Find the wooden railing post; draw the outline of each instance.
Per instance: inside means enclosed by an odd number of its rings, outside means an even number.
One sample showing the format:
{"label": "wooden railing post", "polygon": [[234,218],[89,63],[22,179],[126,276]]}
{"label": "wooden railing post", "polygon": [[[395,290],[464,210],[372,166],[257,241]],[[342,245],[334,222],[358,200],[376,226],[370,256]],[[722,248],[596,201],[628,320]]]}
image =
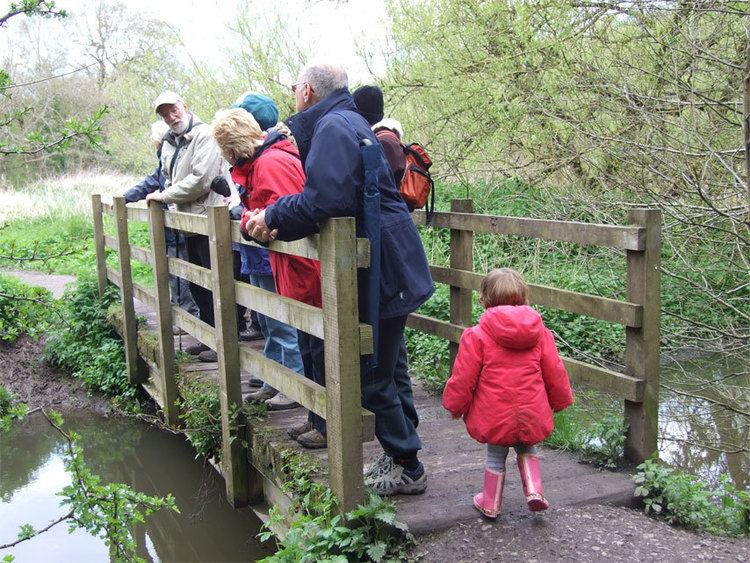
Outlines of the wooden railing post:
{"label": "wooden railing post", "polygon": [[360,372],[360,353],[355,222],[353,218],[335,218],[327,221],[322,227],[320,237],[320,259],[321,263],[326,385],[326,410],[329,474],[329,484],[345,513],[364,501]]}
{"label": "wooden railing post", "polygon": [[645,228],[645,249],[641,251],[627,250],[627,301],[643,305],[643,320],[641,328],[626,327],[626,363],[628,374],[645,381],[643,402],[625,401],[625,420],[629,426],[625,447],[625,454],[628,459],[639,462],[651,456],[657,449],[660,365],[660,297],[661,235],[661,211],[653,209],[633,209],[628,214],[628,222]]}
{"label": "wooden railing post", "polygon": [[149,231],[152,255],[152,266],[156,303],[156,314],[158,326],[159,344],[159,363],[161,378],[161,387],[164,417],[166,422],[169,426],[176,427],[179,423],[177,400],[177,390],[175,378],[175,363],[174,340],[172,329],[173,322],[169,288],[168,271],[168,259],[166,245],[164,211],[161,203],[152,201],[148,204],[149,220]]}
{"label": "wooden railing post", "polygon": [[[450,267],[473,272],[473,231],[450,229]],[[458,287],[450,286],[450,323],[465,326],[472,326],[472,290]],[[469,199],[454,199],[451,203],[451,212],[474,213],[473,201]],[[458,351],[458,344],[451,342],[449,346],[450,352],[450,363],[449,370],[451,370]]]}
{"label": "wooden railing post", "polygon": [[92,206],[94,233],[96,256],[96,264],[99,296],[103,297],[107,287],[107,271],[103,222],[101,194],[92,194]]}
{"label": "wooden railing post", "polygon": [[[240,412],[242,405],[237,316],[229,213],[226,206],[212,206],[207,209],[208,228],[215,324],[222,435],[222,468],[228,501],[235,508],[247,505],[250,499],[247,451],[243,443],[245,422]],[[259,483],[259,479],[253,479],[253,483]]]}
{"label": "wooden railing post", "polygon": [[123,333],[127,374],[131,383],[142,383],[145,379],[143,371],[139,369],[139,355],[137,347],[137,327],[134,304],[131,265],[131,256],[128,232],[128,220],[124,197],[118,196],[113,198],[120,273],[121,281],[121,297],[123,312]]}

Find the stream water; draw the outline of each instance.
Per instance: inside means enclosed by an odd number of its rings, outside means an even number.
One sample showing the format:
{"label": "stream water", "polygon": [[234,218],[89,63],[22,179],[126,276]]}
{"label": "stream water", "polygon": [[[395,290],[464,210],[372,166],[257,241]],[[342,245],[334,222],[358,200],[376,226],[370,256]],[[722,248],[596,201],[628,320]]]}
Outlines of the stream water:
{"label": "stream water", "polygon": [[[91,413],[65,413],[66,427],[79,433],[88,466],[106,482],[124,482],[139,491],[152,495],[174,494],[181,513],[159,511],[147,519],[147,523],[135,531],[139,556],[149,561],[254,561],[272,553],[275,549],[271,543],[262,544],[255,538],[262,524],[250,509],[233,510],[224,498],[223,482],[212,469],[194,457],[194,451],[184,438],[159,430],[137,420],[119,418],[107,418]],[[0,433],[0,544],[15,540],[20,525],[29,523],[39,530],[65,512],[56,493],[70,482],[63,464],[65,448],[60,435],[38,414],[34,414],[15,424],[9,433]],[[44,534],[9,550],[0,550],[0,560],[10,552],[20,561],[94,562],[110,560],[104,542],[80,530],[68,535],[67,524],[60,524]]]}
{"label": "stream water", "polygon": [[687,472],[698,475],[712,484],[716,484],[722,475],[728,475],[736,487],[750,488],[750,367],[750,358],[716,354],[685,361],[662,368],[662,387],[660,397],[660,410],[659,447],[661,459]]}

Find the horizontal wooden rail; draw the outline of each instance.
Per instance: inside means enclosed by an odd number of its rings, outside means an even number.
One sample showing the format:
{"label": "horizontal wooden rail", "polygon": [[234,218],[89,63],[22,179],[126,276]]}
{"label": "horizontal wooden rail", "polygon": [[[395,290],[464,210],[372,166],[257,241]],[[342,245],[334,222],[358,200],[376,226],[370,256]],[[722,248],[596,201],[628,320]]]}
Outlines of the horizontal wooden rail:
{"label": "horizontal wooden rail", "polygon": [[414,329],[434,335],[454,343],[459,343],[460,339],[465,327],[451,323],[447,321],[441,321],[424,315],[413,313],[408,316],[406,326],[410,328]]}
{"label": "horizontal wooden rail", "polygon": [[127,212],[128,220],[140,221],[148,223],[149,218],[148,209],[143,207],[126,206]]}
{"label": "horizontal wooden rail", "polygon": [[155,295],[152,290],[140,284],[133,282],[133,290],[134,298],[149,306],[150,308],[155,309],[157,304]]}
{"label": "horizontal wooden rail", "polygon": [[[643,250],[645,246],[645,229],[638,226],[618,226],[514,217],[483,215],[470,213],[444,212],[434,212],[430,226],[460,230],[508,235],[515,235],[587,245],[611,247],[626,250]],[[415,224],[422,225],[426,224],[426,215],[424,211],[419,210],[411,213]]]}
{"label": "horizontal wooden rail", "polygon": [[[638,327],[642,326],[643,306],[633,303],[625,302],[594,295],[584,294],[542,285],[529,284],[529,299],[532,303],[551,307],[578,314],[585,315],[630,327]],[[484,274],[467,271],[435,266],[431,266],[431,271],[434,281],[472,290],[479,291]]]}
{"label": "horizontal wooden rail", "polygon": [[[324,387],[267,358],[259,351],[253,349],[248,344],[240,343],[240,364],[242,369],[253,374],[291,399],[322,417],[326,419],[326,391]],[[362,408],[363,441],[367,442],[374,439],[375,422],[373,413]]]}
{"label": "horizontal wooden rail", "polygon": [[131,254],[131,258],[135,259],[146,264],[151,265],[153,264],[153,260],[152,256],[151,251],[142,247],[135,245],[131,244],[130,247]]}
{"label": "horizontal wooden rail", "polygon": [[[320,236],[316,234],[303,239],[288,242],[282,241],[273,241],[268,244],[267,248],[273,251],[298,256],[315,260],[319,260],[319,254]],[[370,241],[366,238],[357,238],[357,268],[367,268],[370,264]],[[232,237],[232,241],[241,244],[261,247],[257,243],[245,240],[242,236],[240,229],[240,221],[232,221],[231,229]]]}
{"label": "horizontal wooden rail", "polygon": [[584,384],[590,387],[609,394],[614,395],[629,401],[639,402],[643,400],[645,381],[628,375],[596,366],[566,357],[562,357],[564,364],[572,382]]}
{"label": "horizontal wooden rail", "polygon": [[208,235],[208,230],[207,219],[205,215],[194,214],[171,211],[165,213],[165,226],[177,230],[195,234]]}

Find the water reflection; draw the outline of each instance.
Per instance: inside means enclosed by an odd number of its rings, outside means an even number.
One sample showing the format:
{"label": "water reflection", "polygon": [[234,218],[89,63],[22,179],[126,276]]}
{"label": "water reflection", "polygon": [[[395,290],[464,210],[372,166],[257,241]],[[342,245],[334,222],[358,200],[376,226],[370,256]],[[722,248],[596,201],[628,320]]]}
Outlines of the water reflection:
{"label": "water reflection", "polygon": [[[260,544],[255,538],[261,523],[249,509],[233,510],[223,498],[223,481],[194,457],[194,451],[183,439],[132,420],[102,417],[87,413],[65,414],[66,426],[82,435],[82,444],[88,465],[104,480],[123,482],[147,494],[165,495],[170,491],[175,497],[182,514],[161,511],[151,516],[146,525],[135,531],[140,556],[149,561],[253,561],[273,552],[273,546]],[[10,433],[0,435],[0,544],[14,539],[21,524],[28,523],[39,529],[64,513],[55,494],[69,482],[62,460],[64,449],[61,439],[39,415],[32,415],[29,419],[15,424]],[[0,558],[10,552],[20,561],[44,561],[54,554],[55,561],[108,561],[108,552],[103,543],[80,530],[69,536],[66,525],[61,524],[43,535],[9,550],[0,551]]]}
{"label": "water reflection", "polygon": [[747,359],[722,355],[710,355],[698,359],[685,361],[663,368],[660,410],[660,454],[662,459],[683,470],[700,476],[715,485],[723,474],[727,474],[735,486],[745,488],[750,487],[750,373]]}

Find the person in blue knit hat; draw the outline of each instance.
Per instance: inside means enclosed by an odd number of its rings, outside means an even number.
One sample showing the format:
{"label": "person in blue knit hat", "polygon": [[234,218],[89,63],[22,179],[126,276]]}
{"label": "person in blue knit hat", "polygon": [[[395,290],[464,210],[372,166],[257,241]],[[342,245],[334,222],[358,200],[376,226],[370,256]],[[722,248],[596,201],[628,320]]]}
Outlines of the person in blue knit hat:
{"label": "person in blue knit hat", "polygon": [[253,116],[262,130],[265,131],[277,125],[279,118],[279,113],[276,105],[272,99],[260,93],[248,92],[244,92],[231,107],[244,109]]}

